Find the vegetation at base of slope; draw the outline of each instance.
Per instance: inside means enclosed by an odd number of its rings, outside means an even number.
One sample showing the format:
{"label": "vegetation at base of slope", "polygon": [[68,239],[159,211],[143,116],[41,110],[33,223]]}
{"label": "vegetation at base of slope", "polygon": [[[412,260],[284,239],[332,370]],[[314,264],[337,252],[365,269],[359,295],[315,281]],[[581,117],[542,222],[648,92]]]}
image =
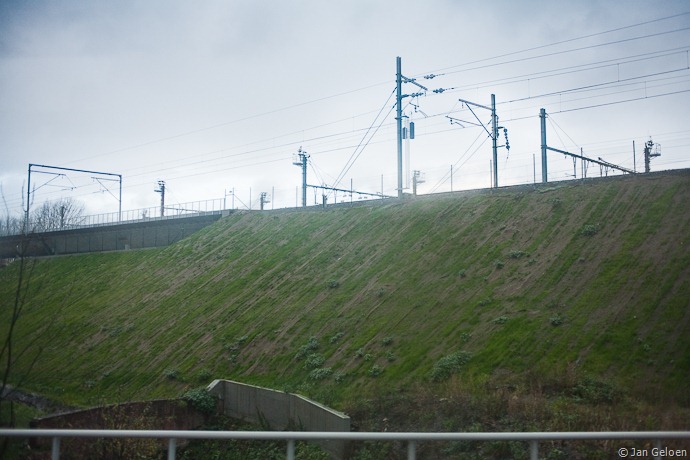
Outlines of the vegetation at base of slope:
{"label": "vegetation at base of slope", "polygon": [[[226,378],[300,393],[341,408],[368,391],[404,391],[421,383],[437,388],[452,379],[523,386],[535,375],[547,383],[571,372],[602,382],[630,398],[688,407],[690,399],[685,380],[690,366],[690,255],[689,174],[680,173],[572,183],[556,187],[442,195],[376,205],[311,211],[235,213],[169,248],[35,259],[24,314],[17,327],[19,346],[31,343],[45,347],[32,369],[20,364],[12,378],[27,388],[68,404],[93,405],[106,399],[133,400],[174,395],[215,378]],[[0,271],[0,302],[5,313],[17,275],[15,263]]]}
{"label": "vegetation at base of slope", "polygon": [[[180,449],[179,458],[183,460],[189,460],[201,458],[211,458],[219,460],[260,460],[273,459],[277,460],[286,458],[286,441],[224,440],[197,440],[191,442],[186,446]],[[215,431],[269,431],[273,429],[268,423],[260,424],[253,424],[239,421],[223,416],[218,416],[211,419],[208,424],[200,429]],[[301,442],[295,442],[295,458],[303,460],[327,460],[332,457],[322,448],[314,443]]]}
{"label": "vegetation at base of slope", "polygon": [[[612,387],[610,383],[589,377],[580,378],[574,372],[555,380],[546,380],[539,376],[531,376],[513,384],[497,383],[504,381],[495,378],[482,381],[456,376],[437,386],[421,385],[402,391],[364,393],[347,407],[347,413],[356,421],[355,429],[359,431],[388,431],[457,432],[466,433],[495,432],[642,431],[685,430],[690,420],[690,408],[671,404],[663,405],[630,399]],[[417,444],[417,453],[420,458],[474,459],[529,459],[529,444],[524,441],[501,442],[497,441],[457,441],[453,442],[426,442]],[[539,443],[539,457],[549,459],[605,459],[615,457],[618,448],[639,448],[646,443],[641,440],[624,440],[613,443],[609,441],[555,441]],[[355,458],[378,458],[407,459],[406,443],[365,442],[356,444]],[[690,440],[668,440],[670,449],[690,449]]]}

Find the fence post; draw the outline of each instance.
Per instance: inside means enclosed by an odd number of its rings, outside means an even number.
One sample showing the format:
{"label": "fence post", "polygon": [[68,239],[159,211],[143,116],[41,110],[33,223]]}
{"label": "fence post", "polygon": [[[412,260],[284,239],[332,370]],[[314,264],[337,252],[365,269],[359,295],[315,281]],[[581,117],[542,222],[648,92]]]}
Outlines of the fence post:
{"label": "fence post", "polygon": [[416,441],[412,440],[411,440],[409,441],[408,442],[408,460],[415,460],[416,458]]}
{"label": "fence post", "polygon": [[51,460],[59,460],[60,454],[60,439],[59,437],[56,437],[52,438],[52,445]]}
{"label": "fence post", "polygon": [[170,438],[168,442],[168,460],[175,460],[176,454],[176,439],[174,438]]}
{"label": "fence post", "polygon": [[531,440],[530,443],[530,460],[538,460],[538,441],[536,440]]}
{"label": "fence post", "polygon": [[294,460],[295,458],[295,440],[293,439],[289,439],[287,445],[287,459],[290,460]]}

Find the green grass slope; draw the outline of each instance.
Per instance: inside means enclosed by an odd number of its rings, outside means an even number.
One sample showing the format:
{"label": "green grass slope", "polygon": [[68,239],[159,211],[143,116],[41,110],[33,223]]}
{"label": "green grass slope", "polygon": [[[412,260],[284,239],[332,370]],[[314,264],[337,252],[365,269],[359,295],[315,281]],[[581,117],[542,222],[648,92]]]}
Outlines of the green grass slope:
{"label": "green grass slope", "polygon": [[[500,385],[539,380],[550,383],[573,375],[596,378],[631,394],[690,403],[686,385],[690,367],[690,174],[683,172],[484,192],[422,197],[401,202],[325,210],[236,213],[174,245],[160,249],[46,258],[32,261],[24,311],[17,327],[16,351],[30,346],[11,378],[25,387],[74,405],[176,395],[184,388],[208,383],[213,378],[225,378],[303,393],[334,405],[376,388],[400,389],[419,384],[432,386],[449,378]],[[5,334],[20,264],[0,269],[0,300],[3,316],[0,331]],[[29,372],[31,356],[41,346],[42,352]]]}

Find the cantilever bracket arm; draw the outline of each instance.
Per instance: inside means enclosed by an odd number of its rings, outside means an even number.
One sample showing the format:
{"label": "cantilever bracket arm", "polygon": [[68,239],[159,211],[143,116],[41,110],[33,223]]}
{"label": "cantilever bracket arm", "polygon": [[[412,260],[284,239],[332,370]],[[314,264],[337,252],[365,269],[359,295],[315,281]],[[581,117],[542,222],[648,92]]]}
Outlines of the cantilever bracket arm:
{"label": "cantilever bracket arm", "polygon": [[416,79],[412,79],[404,76],[405,75],[401,75],[401,78],[403,82],[407,83],[411,83],[419,87],[425,91],[428,91],[428,88],[416,82]]}
{"label": "cantilever bracket arm", "polygon": [[489,107],[479,104],[466,100],[462,99],[458,99],[459,102],[464,102],[462,103],[468,104],[468,106],[472,105],[478,107],[491,111],[492,111],[491,107]]}
{"label": "cantilever bracket arm", "polygon": [[[489,137],[493,139],[493,135],[481,121],[472,108],[468,104],[468,108],[472,113],[477,120],[478,122],[477,126],[481,126],[486,131],[489,136]],[[482,107],[484,106],[479,106]]]}
{"label": "cantilever bracket arm", "polygon": [[467,104],[468,109],[470,110],[478,122],[477,126],[483,127],[491,139],[494,138],[493,134],[486,128],[485,124],[481,122],[481,121],[472,108],[474,106],[488,110],[493,112],[492,108],[479,104],[469,101],[462,99],[458,99],[458,101]]}
{"label": "cantilever bracket arm", "polygon": [[619,170],[626,173],[632,174],[636,174],[635,172],[627,168],[604,161],[600,156],[598,160],[587,157],[562,150],[553,147],[545,146],[546,150],[550,150],[559,153],[570,156],[574,158],[578,158],[583,161],[589,162],[600,165],[602,167]]}

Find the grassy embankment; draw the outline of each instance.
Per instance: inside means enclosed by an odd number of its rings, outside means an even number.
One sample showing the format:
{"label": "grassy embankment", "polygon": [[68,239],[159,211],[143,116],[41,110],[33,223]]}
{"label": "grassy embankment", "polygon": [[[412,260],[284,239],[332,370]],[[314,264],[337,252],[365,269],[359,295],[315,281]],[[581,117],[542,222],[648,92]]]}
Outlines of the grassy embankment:
{"label": "grassy embankment", "polygon": [[[177,395],[184,389],[207,383],[213,378],[227,378],[301,393],[353,413],[366,410],[364,401],[395,391],[400,399],[435,401],[435,395],[483,394],[487,401],[500,392],[504,401],[543,398],[537,411],[558,412],[558,404],[589,400],[593,403],[628,401],[628,407],[676,407],[686,418],[690,397],[686,382],[690,371],[690,176],[686,173],[563,184],[542,188],[423,197],[403,202],[317,211],[237,213],[170,247],[138,251],[56,257],[34,260],[24,315],[18,325],[18,347],[35,341],[45,347],[23,386],[64,402],[79,405]],[[5,313],[13,297],[18,263],[0,270],[0,302]],[[630,429],[654,422],[630,421]],[[13,378],[21,379],[27,368],[19,368]],[[678,414],[667,418],[675,426]]]}

